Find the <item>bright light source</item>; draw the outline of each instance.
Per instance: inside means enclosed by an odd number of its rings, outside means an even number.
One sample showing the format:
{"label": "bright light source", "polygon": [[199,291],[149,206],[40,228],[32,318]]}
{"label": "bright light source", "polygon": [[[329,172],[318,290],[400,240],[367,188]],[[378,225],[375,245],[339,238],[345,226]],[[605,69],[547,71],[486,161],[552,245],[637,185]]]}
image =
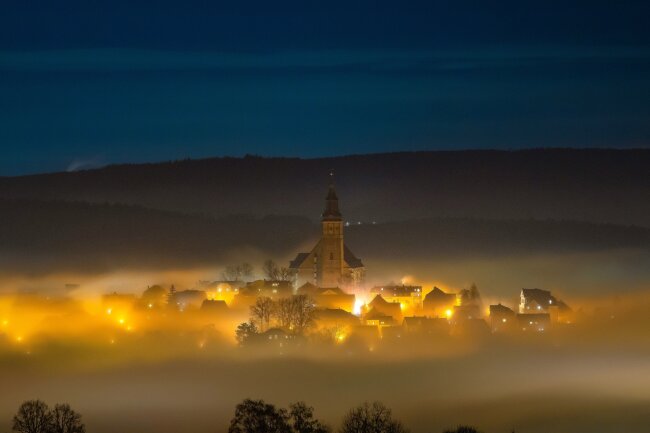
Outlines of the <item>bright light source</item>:
{"label": "bright light source", "polygon": [[112,313],[112,308],[108,308],[106,311],[107,316],[108,315],[111,315]]}
{"label": "bright light source", "polygon": [[508,320],[505,318],[503,318],[502,321],[504,323]]}
{"label": "bright light source", "polygon": [[445,315],[448,317],[446,318],[451,318],[453,314],[453,311],[451,309],[448,309],[445,311]]}

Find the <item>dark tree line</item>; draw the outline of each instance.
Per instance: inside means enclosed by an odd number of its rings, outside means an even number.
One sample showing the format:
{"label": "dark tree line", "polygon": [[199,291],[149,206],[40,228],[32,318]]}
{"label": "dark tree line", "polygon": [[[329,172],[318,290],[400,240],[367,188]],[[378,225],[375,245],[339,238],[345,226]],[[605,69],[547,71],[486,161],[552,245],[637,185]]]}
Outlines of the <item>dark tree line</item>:
{"label": "dark tree line", "polygon": [[[314,409],[303,402],[291,403],[288,409],[278,408],[261,400],[246,399],[236,406],[234,416],[230,422],[228,433],[332,433],[332,428],[314,417]],[[13,419],[12,430],[19,433],[85,433],[85,427],[81,420],[81,415],[76,412],[67,404],[56,404],[51,410],[45,402],[38,400],[28,400],[21,405]],[[366,403],[350,410],[344,417],[338,433],[409,433],[408,429],[398,420],[394,419],[391,410],[380,402]],[[456,427],[443,433],[479,433],[475,428],[467,426]]]}
{"label": "dark tree line", "polygon": [[13,417],[12,430],[19,433],[85,433],[85,427],[81,420],[81,415],[76,412],[67,404],[56,404],[51,410],[44,401],[36,400],[31,400],[23,403],[19,408],[15,416]]}
{"label": "dark tree line", "polygon": [[[322,422],[314,418],[313,408],[308,406],[303,402],[291,404],[288,409],[278,408],[261,400],[246,399],[236,406],[235,414],[230,423],[228,433],[331,433],[331,428]],[[380,402],[366,403],[350,410],[344,417],[338,433],[408,433],[409,431],[400,421],[393,418],[391,410]],[[479,433],[475,428],[468,426],[458,426],[457,428],[445,431],[444,433]]]}

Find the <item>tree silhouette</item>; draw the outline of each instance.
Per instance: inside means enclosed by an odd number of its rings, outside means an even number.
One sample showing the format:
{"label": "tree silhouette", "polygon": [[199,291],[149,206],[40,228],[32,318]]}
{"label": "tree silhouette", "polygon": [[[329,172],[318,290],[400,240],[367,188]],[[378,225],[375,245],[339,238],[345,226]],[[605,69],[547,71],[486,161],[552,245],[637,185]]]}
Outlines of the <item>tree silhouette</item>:
{"label": "tree silhouette", "polygon": [[280,270],[278,266],[274,261],[269,259],[264,262],[263,267],[263,271],[268,280],[276,281],[280,279]]}
{"label": "tree silhouette", "polygon": [[279,299],[275,311],[275,316],[280,327],[297,334],[302,334],[308,329],[314,325],[316,313],[314,302],[309,296],[302,294],[292,296],[288,298]]}
{"label": "tree silhouette", "polygon": [[262,400],[256,400],[246,399],[236,406],[234,418],[231,420],[228,432],[231,433],[293,433],[289,423],[289,417],[286,411],[282,409],[276,409],[272,404],[267,404]]}
{"label": "tree silhouette", "polygon": [[301,334],[310,327],[313,326],[316,312],[314,302],[309,296],[302,294],[300,295],[293,296],[292,301],[292,327],[296,333]]}
{"label": "tree silhouette", "polygon": [[263,400],[257,400],[245,399],[242,403],[238,404],[235,411],[235,415],[230,423],[229,433],[329,433],[330,429],[325,425],[313,417],[313,408],[308,406],[303,402],[293,403],[290,407],[289,411],[264,402]]}
{"label": "tree silhouette", "polygon": [[344,418],[340,433],[407,433],[408,431],[400,422],[392,418],[391,410],[379,402],[369,403],[367,402],[362,405],[350,411]]}
{"label": "tree silhouette", "polygon": [[245,322],[240,324],[237,328],[235,333],[236,339],[240,346],[244,346],[248,342],[250,338],[258,333],[257,328],[253,322]]}
{"label": "tree silhouette", "polygon": [[72,410],[68,404],[57,404],[51,412],[51,428],[48,432],[55,433],[85,433],[85,427],[81,420],[81,415]]}
{"label": "tree silhouette", "polygon": [[14,416],[12,430],[21,433],[50,433],[52,425],[52,415],[46,403],[39,400],[30,400],[25,402],[20,406],[16,415]]}
{"label": "tree silhouette", "polygon": [[465,426],[461,425],[456,428],[457,429],[449,430],[449,429],[444,432],[445,433],[479,433],[479,432],[476,428],[469,426]]}
{"label": "tree silhouette", "polygon": [[329,433],[330,429],[318,420],[314,419],[313,414],[313,408],[307,405],[303,402],[298,402],[291,405],[289,411],[292,429],[296,433]]}
{"label": "tree silhouette", "polygon": [[256,301],[255,305],[251,306],[250,309],[252,317],[260,323],[260,330],[263,331],[267,329],[270,323],[271,318],[274,314],[276,307],[276,305],[272,299],[267,297],[259,297]]}
{"label": "tree silhouette", "polygon": [[240,264],[227,266],[222,273],[222,279],[225,281],[239,281],[245,278],[249,278],[253,276],[253,267],[249,263],[245,262]]}

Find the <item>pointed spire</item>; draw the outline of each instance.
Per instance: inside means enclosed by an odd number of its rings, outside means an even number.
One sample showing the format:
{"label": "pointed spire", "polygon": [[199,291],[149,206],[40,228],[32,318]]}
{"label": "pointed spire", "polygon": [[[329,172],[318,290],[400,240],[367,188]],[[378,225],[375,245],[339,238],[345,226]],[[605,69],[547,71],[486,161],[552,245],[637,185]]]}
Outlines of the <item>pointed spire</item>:
{"label": "pointed spire", "polygon": [[332,169],[329,174],[329,188],[328,193],[326,199],[326,206],[324,211],[322,215],[322,220],[337,221],[341,221],[341,214],[339,210],[338,202],[338,198],[336,192],[334,184],[334,172]]}

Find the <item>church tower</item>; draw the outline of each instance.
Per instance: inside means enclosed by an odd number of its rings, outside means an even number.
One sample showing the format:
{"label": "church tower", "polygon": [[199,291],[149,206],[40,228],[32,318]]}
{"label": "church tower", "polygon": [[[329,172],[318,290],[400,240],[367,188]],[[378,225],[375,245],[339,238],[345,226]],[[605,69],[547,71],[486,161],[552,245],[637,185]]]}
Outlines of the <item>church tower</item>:
{"label": "church tower", "polygon": [[339,208],[338,199],[333,180],[333,173],[330,173],[330,181],[328,193],[326,197],[326,205],[322,215],[321,223],[322,229],[320,256],[316,258],[317,264],[317,285],[321,287],[340,287],[343,274],[344,264],[344,254],[343,223],[341,214]]}
{"label": "church tower", "polygon": [[290,263],[290,269],[296,274],[296,283],[300,285],[306,283],[322,288],[343,288],[350,289],[359,287],[363,284],[365,273],[365,268],[361,260],[354,255],[344,242],[343,229],[344,225],[339,207],[338,198],[333,179],[333,173],[330,173],[329,189],[325,201],[325,208],[321,216],[321,225],[322,231],[320,239],[310,252],[299,253]]}

